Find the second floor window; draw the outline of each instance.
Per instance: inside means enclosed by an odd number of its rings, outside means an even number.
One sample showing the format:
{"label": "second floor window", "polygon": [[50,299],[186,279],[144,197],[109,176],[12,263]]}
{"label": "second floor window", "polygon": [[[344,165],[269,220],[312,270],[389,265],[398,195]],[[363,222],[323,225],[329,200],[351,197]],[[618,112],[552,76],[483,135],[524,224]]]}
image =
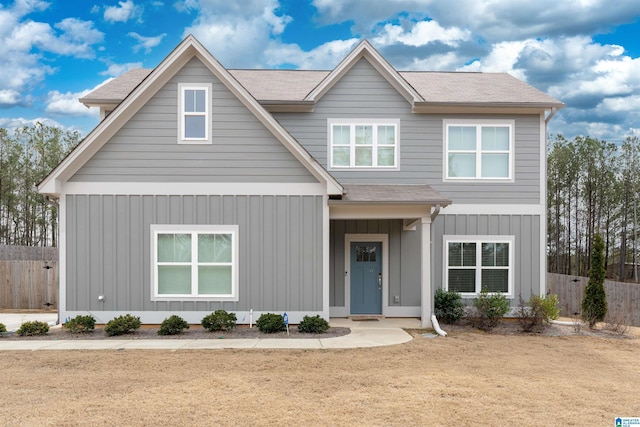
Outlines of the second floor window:
{"label": "second floor window", "polygon": [[509,180],[513,178],[513,124],[508,122],[496,122],[490,121],[477,123],[449,121],[445,123],[445,180]]}
{"label": "second floor window", "polygon": [[341,120],[329,120],[329,163],[331,168],[397,168],[398,164],[399,120],[378,120],[374,121],[360,120],[345,121]]}
{"label": "second floor window", "polygon": [[210,135],[211,120],[210,117],[210,84],[184,84],[179,86],[180,123],[179,128],[179,142],[186,144],[205,144],[211,142]]}

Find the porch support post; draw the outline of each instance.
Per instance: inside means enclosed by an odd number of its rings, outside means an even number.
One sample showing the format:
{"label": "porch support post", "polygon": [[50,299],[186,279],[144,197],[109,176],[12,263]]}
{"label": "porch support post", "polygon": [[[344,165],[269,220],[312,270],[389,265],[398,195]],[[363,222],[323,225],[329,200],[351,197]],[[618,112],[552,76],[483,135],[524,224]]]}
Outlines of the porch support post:
{"label": "porch support post", "polygon": [[423,216],[421,219],[421,324],[423,328],[432,327],[431,320],[432,307],[431,284],[430,278],[431,276],[431,255],[430,251],[431,229],[431,216]]}

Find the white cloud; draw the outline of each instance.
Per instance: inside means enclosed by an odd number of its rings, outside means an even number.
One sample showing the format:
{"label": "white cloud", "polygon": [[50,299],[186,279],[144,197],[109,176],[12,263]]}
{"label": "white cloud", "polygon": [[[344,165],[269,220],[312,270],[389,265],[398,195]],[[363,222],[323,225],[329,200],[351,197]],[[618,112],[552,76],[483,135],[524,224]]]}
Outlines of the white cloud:
{"label": "white cloud", "polygon": [[292,18],[278,13],[279,3],[275,0],[249,0],[241,2],[237,2],[226,0],[202,0],[197,3],[189,3],[186,10],[193,10],[197,7],[198,15],[193,24],[184,30],[183,35],[192,34],[200,40],[224,66],[233,68],[242,67],[252,68],[266,64],[265,49],[272,44],[272,38],[282,33]]}
{"label": "white cloud", "polygon": [[24,94],[37,85],[49,74],[55,72],[54,65],[44,58],[50,54],[89,58],[94,56],[93,47],[102,41],[104,35],[94,27],[93,23],[73,18],[67,18],[53,25],[27,18],[31,13],[45,11],[49,4],[45,2],[25,0],[18,0],[10,7],[0,8],[0,91],[2,95],[3,106],[18,105],[25,105],[31,102],[31,95],[15,95],[15,93]]}
{"label": "white cloud", "polygon": [[378,46],[385,46],[394,45],[399,43],[404,45],[417,47],[426,45],[430,43],[439,42],[454,47],[458,46],[460,41],[470,40],[470,32],[456,27],[444,28],[434,21],[421,21],[416,23],[408,29],[403,25],[397,25],[388,23],[384,25],[383,29],[377,36],[373,38],[372,42]]}
{"label": "white cloud", "polygon": [[360,41],[357,39],[350,39],[348,40],[336,40],[325,43],[309,51],[304,51],[297,45],[292,44],[286,45],[274,43],[266,49],[265,54],[268,66],[277,66],[285,64],[289,64],[302,69],[330,69],[336,66],[355,46]]}
{"label": "white cloud", "polygon": [[0,92],[0,108],[3,106],[10,106],[15,105],[20,103],[20,94],[18,91],[10,89],[2,89]]}
{"label": "white cloud", "polygon": [[92,89],[74,93],[69,92],[63,93],[56,90],[48,92],[45,111],[48,113],[53,115],[78,117],[79,116],[97,116],[98,112],[97,109],[89,109],[79,102],[79,98],[83,97],[93,90]]}
{"label": "white cloud", "polygon": [[31,119],[26,119],[21,117],[17,118],[0,118],[0,128],[7,129],[10,133],[25,126],[33,126],[39,123],[49,126],[59,128],[63,130],[76,130],[75,128],[67,127],[52,119],[46,117],[42,117]]}
{"label": "white cloud", "polygon": [[164,37],[168,34],[164,33],[154,37],[148,37],[142,36],[135,32],[129,32],[128,35],[138,41],[138,43],[134,45],[132,49],[136,54],[140,49],[144,48],[145,53],[150,53],[151,49],[159,45]]}
{"label": "white cloud", "polygon": [[137,6],[132,0],[128,0],[124,1],[119,1],[117,6],[106,6],[104,10],[104,19],[108,22],[126,22],[132,19],[140,18],[142,11],[141,7]]}
{"label": "white cloud", "polygon": [[122,74],[131,69],[136,68],[142,68],[143,64],[140,62],[134,62],[132,63],[117,64],[115,63],[107,63],[108,67],[105,71],[101,72],[100,75],[108,76],[112,77],[116,77]]}

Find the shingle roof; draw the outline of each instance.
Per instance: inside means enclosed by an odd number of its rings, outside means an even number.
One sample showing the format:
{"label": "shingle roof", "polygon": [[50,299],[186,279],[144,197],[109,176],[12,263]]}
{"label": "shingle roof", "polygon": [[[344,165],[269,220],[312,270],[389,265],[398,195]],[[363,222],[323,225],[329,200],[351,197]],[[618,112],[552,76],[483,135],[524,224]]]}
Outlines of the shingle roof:
{"label": "shingle roof", "polygon": [[136,68],[128,71],[91,92],[79,100],[86,104],[98,103],[119,103],[151,73],[152,69]]}
{"label": "shingle roof", "polygon": [[374,203],[378,204],[382,203],[395,204],[440,204],[444,206],[451,204],[451,200],[446,198],[428,185],[389,185],[367,184],[343,184],[345,194],[341,200],[331,200],[331,204],[348,203]]}
{"label": "shingle roof", "polygon": [[[560,101],[506,73],[430,72],[411,71],[398,73],[429,103],[472,104],[516,104],[521,105],[532,104],[548,106],[563,106]],[[330,72],[328,71],[288,70],[232,70],[229,72],[259,101],[301,102]],[[149,69],[133,69],[109,82],[79,100],[86,104],[119,103],[153,70]]]}
{"label": "shingle roof", "polygon": [[539,90],[506,73],[452,72],[400,72],[401,76],[419,92],[427,102],[442,103],[535,103],[559,104],[559,101]]}

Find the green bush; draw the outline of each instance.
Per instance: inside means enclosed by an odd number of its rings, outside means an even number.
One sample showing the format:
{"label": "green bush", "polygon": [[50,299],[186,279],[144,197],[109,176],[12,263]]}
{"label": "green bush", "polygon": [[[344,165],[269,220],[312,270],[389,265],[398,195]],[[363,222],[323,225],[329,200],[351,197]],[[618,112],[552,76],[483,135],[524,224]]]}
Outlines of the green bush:
{"label": "green bush", "polygon": [[17,331],[16,331],[18,335],[23,336],[30,336],[45,335],[49,332],[49,327],[48,323],[39,321],[27,321],[22,324]]}
{"label": "green bush", "polygon": [[64,327],[72,333],[78,333],[93,332],[96,324],[96,320],[93,316],[89,315],[79,315],[64,324]]}
{"label": "green bush", "polygon": [[329,328],[329,323],[318,315],[314,316],[309,316],[305,315],[301,321],[298,326],[298,332],[305,333],[311,333],[316,334],[325,333]]}
{"label": "green bush", "polygon": [[236,321],[237,319],[235,313],[229,313],[224,310],[216,310],[216,311],[204,317],[201,321],[201,325],[207,330],[212,332],[215,331],[224,331],[233,329],[236,325]]}
{"label": "green bush", "polygon": [[286,329],[286,326],[282,315],[271,313],[263,313],[259,318],[256,323],[257,326],[261,332],[266,333],[273,333],[287,330]]}
{"label": "green bush", "polygon": [[452,291],[445,291],[437,289],[434,298],[434,306],[435,304],[434,312],[435,316],[444,323],[449,324],[455,323],[463,317],[465,313],[461,296],[458,292]]}
{"label": "green bush", "polygon": [[489,331],[496,327],[500,321],[509,310],[509,303],[504,295],[500,293],[494,293],[490,294],[485,290],[483,290],[478,297],[473,300],[473,306],[475,309],[475,315],[471,317],[472,324],[479,329],[486,331]]}
{"label": "green bush", "polygon": [[176,335],[181,334],[184,329],[189,329],[189,325],[181,316],[173,315],[163,320],[158,331],[158,335]]}
{"label": "green bush", "polygon": [[122,335],[135,332],[141,325],[140,318],[136,316],[129,314],[117,317],[108,322],[104,329],[106,334],[109,336],[115,336]]}
{"label": "green bush", "polygon": [[0,323],[0,334],[6,333],[7,331],[6,326],[2,323]]}
{"label": "green bush", "polygon": [[548,295],[543,298],[537,295],[533,295],[529,301],[525,301],[521,296],[517,312],[518,321],[522,330],[526,332],[538,331],[543,329],[553,320],[557,319],[559,315],[558,300],[556,295]]}

